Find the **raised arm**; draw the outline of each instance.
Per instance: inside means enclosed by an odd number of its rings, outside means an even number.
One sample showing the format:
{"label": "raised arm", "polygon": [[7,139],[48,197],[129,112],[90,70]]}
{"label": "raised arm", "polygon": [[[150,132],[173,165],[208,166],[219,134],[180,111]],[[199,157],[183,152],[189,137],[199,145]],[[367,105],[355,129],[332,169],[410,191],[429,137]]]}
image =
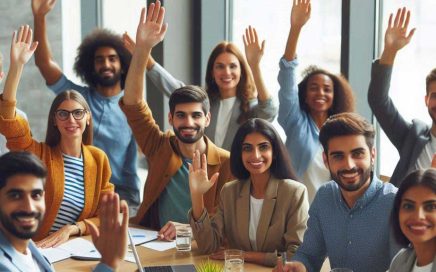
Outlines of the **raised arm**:
{"label": "raised arm", "polygon": [[62,71],[58,64],[54,61],[50,47],[48,39],[46,23],[46,16],[53,8],[57,0],[32,0],[32,9],[34,20],[35,40],[39,42],[38,50],[35,53],[35,64],[39,69],[42,75],[46,81],[46,84],[51,85],[55,83],[59,80],[62,75]]}
{"label": "raised arm", "polygon": [[[25,63],[26,64],[33,54],[38,45],[38,42],[32,42],[32,29],[27,25],[25,26],[21,26],[18,32],[14,31],[12,38],[10,54],[10,66],[8,74],[5,83],[5,88],[3,94],[3,100],[6,101],[12,102],[16,101],[16,95],[18,86]],[[14,118],[15,112],[2,112],[2,117],[5,119],[10,119]]]}
{"label": "raised arm", "polygon": [[380,59],[380,64],[389,65],[393,65],[397,52],[407,45],[410,41],[416,29],[414,28],[408,32],[408,27],[410,19],[410,12],[405,7],[401,9],[398,9],[395,18],[393,22],[393,14],[390,14],[388,25],[388,27],[385,33],[385,43],[383,52]]}
{"label": "raised arm", "polygon": [[291,25],[289,34],[284,55],[284,58],[288,61],[295,59],[296,55],[296,50],[299,36],[302,28],[310,18],[311,10],[311,5],[310,0],[294,0],[292,9],[291,14]]}
{"label": "raised arm", "polygon": [[146,9],[142,8],[140,20],[138,26],[136,36],[136,43],[125,85],[125,94],[122,102],[126,105],[135,105],[141,102],[144,98],[143,92],[144,88],[145,73],[147,61],[152,48],[158,43],[163,40],[167,27],[163,22],[165,10],[161,5],[160,1],[150,4],[146,17]]}
{"label": "raised arm", "polygon": [[271,96],[264,83],[260,67],[260,62],[264,53],[265,43],[264,39],[260,45],[256,29],[250,26],[245,30],[245,34],[243,36],[243,40],[247,61],[250,67],[256,87],[258,94],[258,100],[263,101],[269,100]]}

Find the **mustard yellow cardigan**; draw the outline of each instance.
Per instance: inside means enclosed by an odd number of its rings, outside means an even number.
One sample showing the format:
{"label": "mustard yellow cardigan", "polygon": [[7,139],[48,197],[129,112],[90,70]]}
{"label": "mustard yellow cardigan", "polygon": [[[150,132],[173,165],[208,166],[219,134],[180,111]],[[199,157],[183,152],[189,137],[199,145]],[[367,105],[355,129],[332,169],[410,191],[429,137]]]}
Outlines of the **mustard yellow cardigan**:
{"label": "mustard yellow cardigan", "polygon": [[[33,239],[37,241],[46,237],[50,231],[62,202],[64,193],[64,166],[62,154],[59,145],[53,148],[44,143],[37,142],[32,137],[28,122],[17,114],[14,119],[4,119],[5,113],[15,112],[15,108],[16,102],[4,101],[0,95],[0,132],[7,138],[7,147],[12,151],[25,150],[31,152],[41,159],[46,165],[48,173],[45,185],[45,195],[46,213],[42,223],[36,235]],[[88,145],[82,145],[82,150],[84,165],[84,184],[85,204],[77,222],[96,216],[101,196],[104,192],[113,191],[115,187],[110,183],[111,171],[109,161],[105,153],[96,147]],[[86,228],[81,231],[86,234]]]}

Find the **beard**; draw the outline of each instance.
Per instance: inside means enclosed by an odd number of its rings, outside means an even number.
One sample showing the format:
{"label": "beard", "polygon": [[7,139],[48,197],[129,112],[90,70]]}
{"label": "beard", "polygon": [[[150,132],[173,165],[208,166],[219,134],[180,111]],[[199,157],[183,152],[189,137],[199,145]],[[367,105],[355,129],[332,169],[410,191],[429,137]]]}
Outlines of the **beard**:
{"label": "beard", "polygon": [[433,111],[434,109],[436,112],[436,109],[432,108],[430,109],[429,107],[428,112],[432,120],[433,124],[436,124],[436,116],[434,116]]}
{"label": "beard", "polygon": [[[34,212],[29,213],[21,211],[22,212],[18,212],[12,213],[9,217],[0,210],[0,221],[4,229],[16,237],[20,239],[31,239],[36,233],[41,225],[42,213]],[[14,225],[14,221],[19,220],[17,218],[26,216],[35,218],[38,222],[36,226],[28,227],[22,227]]]}
{"label": "beard", "polygon": [[[105,87],[111,87],[117,84],[121,79],[121,71],[116,71],[112,69],[100,69],[99,71],[94,73],[93,77],[96,84]],[[113,72],[113,76],[110,77],[106,76],[102,76],[103,73],[108,70],[112,72]]]}
{"label": "beard", "polygon": [[[181,127],[177,128],[173,127],[173,130],[177,138],[182,142],[187,144],[191,144],[196,142],[203,137],[204,133],[204,128],[199,127],[201,126],[197,126],[195,127]],[[183,136],[180,131],[184,129],[192,129],[197,132],[192,136]]]}
{"label": "beard", "polygon": [[[330,171],[332,179],[344,190],[350,192],[356,191],[363,187],[366,182],[371,176],[372,171],[371,167],[370,167],[366,169],[359,168],[353,167],[355,168],[344,170],[339,170],[335,175],[334,173]],[[342,174],[355,174],[358,173],[360,177],[357,183],[347,184],[349,183],[342,182],[341,178]]]}

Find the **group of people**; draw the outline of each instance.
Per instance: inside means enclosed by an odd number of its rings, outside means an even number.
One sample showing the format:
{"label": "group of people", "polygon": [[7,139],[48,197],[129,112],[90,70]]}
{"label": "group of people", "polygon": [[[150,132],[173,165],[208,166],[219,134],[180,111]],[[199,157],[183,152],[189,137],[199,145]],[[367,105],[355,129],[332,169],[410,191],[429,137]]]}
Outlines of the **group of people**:
{"label": "group of people", "polygon": [[[298,38],[311,13],[311,0],[293,0],[289,34],[279,72],[279,103],[277,107],[262,79],[260,61],[265,49],[253,27],[247,27],[244,37],[245,56],[230,42],[219,43],[211,53],[206,70],[206,88],[185,84],[175,78],[151,57],[152,48],[163,40],[168,26],[164,23],[165,9],[158,0],[142,10],[135,39],[126,35],[120,37],[107,30],[97,30],[84,39],[78,50],[74,71],[89,85],[85,88],[68,80],[52,57],[46,30],[46,17],[55,4],[56,0],[32,0],[35,36],[29,26],[22,26],[12,37],[9,69],[0,103],[0,132],[5,138],[10,152],[0,157],[1,220],[0,225],[0,267],[14,271],[52,271],[37,249],[56,246],[75,236],[91,234],[103,258],[96,271],[109,271],[118,267],[126,246],[127,218],[130,210],[132,223],[159,230],[159,240],[173,240],[178,224],[190,224],[199,250],[215,259],[224,259],[223,247],[243,249],[245,261],[273,267],[278,271],[319,271],[327,256],[332,267],[347,267],[357,271],[407,271],[435,271],[436,233],[436,170],[431,169],[436,147],[433,140],[436,136],[436,99],[436,71],[428,75],[426,102],[433,120],[432,128],[416,120],[411,125],[401,117],[388,95],[390,75],[396,53],[411,41],[415,30],[407,31],[411,13],[404,8],[390,16],[383,54],[373,65],[368,101],[383,129],[400,152],[400,160],[389,184],[376,178],[373,167],[376,157],[374,144],[375,132],[371,124],[354,112],[353,92],[345,78],[316,67],[310,67],[298,85],[296,78]],[[46,140],[40,143],[33,138],[27,118],[16,109],[16,93],[23,68],[34,53],[37,65],[47,84],[57,94],[49,111]],[[160,130],[144,97],[144,85],[146,74],[169,99],[168,121],[173,131],[164,132]],[[139,181],[136,164],[138,146],[147,158],[148,170],[142,203],[139,198]],[[287,137],[285,145],[271,123],[278,111],[278,122],[284,129]],[[107,242],[111,231],[119,237],[117,250]],[[291,262],[277,262],[277,252],[285,252]],[[122,222],[116,217],[121,208]]]}

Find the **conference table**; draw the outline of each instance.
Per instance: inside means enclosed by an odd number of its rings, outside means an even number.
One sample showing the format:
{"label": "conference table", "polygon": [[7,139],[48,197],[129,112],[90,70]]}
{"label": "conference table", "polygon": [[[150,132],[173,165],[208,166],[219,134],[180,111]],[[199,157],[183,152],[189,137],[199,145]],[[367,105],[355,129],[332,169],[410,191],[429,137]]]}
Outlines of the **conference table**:
{"label": "conference table", "polygon": [[[202,255],[198,252],[196,243],[193,240],[191,252],[179,252],[174,248],[164,251],[157,251],[140,246],[136,246],[140,260],[143,266],[159,266],[164,265],[187,264],[199,265],[202,261],[206,261],[208,259],[208,255]],[[97,265],[98,261],[91,261],[75,260],[70,258],[59,262],[54,263],[55,271],[61,272],[66,271],[73,271],[78,272],[85,271],[89,272]],[[244,265],[244,271],[249,272],[261,272],[272,271],[272,268],[245,262]],[[137,271],[137,265],[134,263],[123,261],[118,271],[126,272]],[[327,261],[323,267],[322,272],[326,272],[330,271]],[[210,260],[223,265],[225,261],[220,261]],[[90,239],[89,235],[82,238]]]}

